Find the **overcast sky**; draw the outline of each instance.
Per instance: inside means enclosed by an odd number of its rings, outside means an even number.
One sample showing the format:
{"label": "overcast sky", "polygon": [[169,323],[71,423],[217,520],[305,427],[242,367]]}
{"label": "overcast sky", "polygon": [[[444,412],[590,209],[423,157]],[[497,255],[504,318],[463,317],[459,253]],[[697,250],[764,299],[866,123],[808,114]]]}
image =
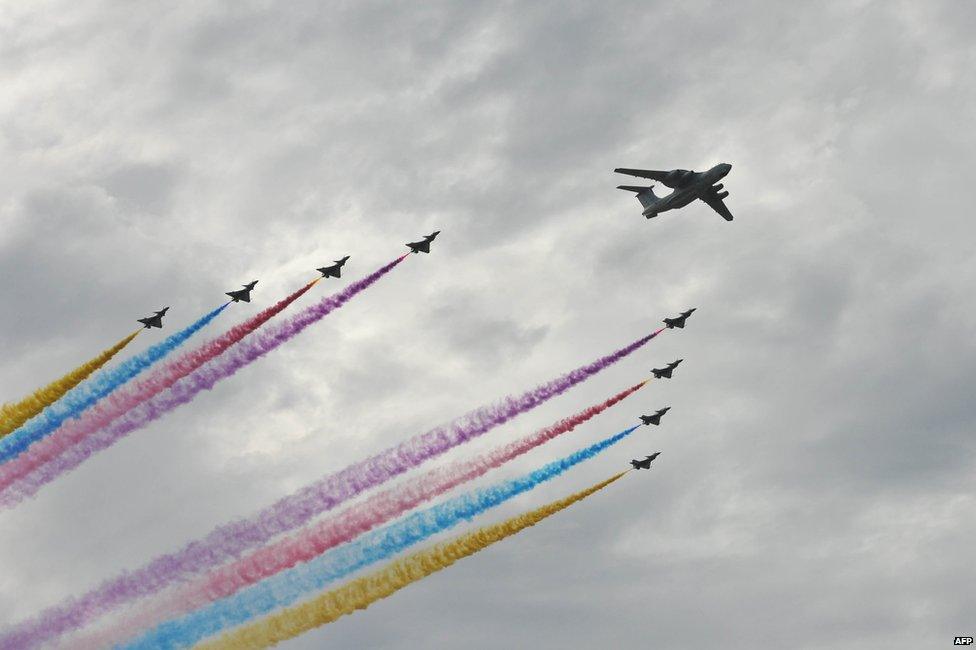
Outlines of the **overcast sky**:
{"label": "overcast sky", "polygon": [[[366,294],[197,400],[106,451],[0,518],[0,628],[258,509],[333,470],[496,398],[531,387],[635,339],[681,309],[699,307],[685,331],[669,331],[626,362],[444,459],[462,458],[529,432],[643,379],[650,367],[685,357],[673,381],[653,384],[583,428],[486,477],[482,483],[511,477],[635,423],[638,414],[672,405],[662,427],[642,429],[620,446],[475,523],[490,522],[565,495],[622,469],[631,457],[664,451],[652,472],[635,473],[576,507],[363,611],[283,645],[288,648],[903,648],[940,648],[976,631],[976,473],[976,315],[972,170],[976,169],[976,7],[970,2],[682,2],[678,3],[7,2],[0,10],[0,401],[17,400],[132,331],[135,319],[170,304],[165,329],[142,333],[126,354],[154,343],[222,302],[223,292],[259,278],[253,303],[232,305],[197,342],[220,332],[313,277],[313,269],[349,253],[348,278],[318,284],[305,304],[404,252],[403,242],[442,229],[431,256],[413,256]],[[614,166],[701,169],[729,161],[730,224],[699,203],[647,222]]]}

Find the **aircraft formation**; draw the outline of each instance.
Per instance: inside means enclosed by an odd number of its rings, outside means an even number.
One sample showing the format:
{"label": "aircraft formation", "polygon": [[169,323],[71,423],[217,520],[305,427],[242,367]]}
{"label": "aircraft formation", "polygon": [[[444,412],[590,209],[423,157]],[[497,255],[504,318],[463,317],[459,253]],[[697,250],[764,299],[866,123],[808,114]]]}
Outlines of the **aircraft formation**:
{"label": "aircraft formation", "polygon": [[[623,186],[619,188],[638,192],[638,197],[645,206],[645,217],[650,218],[661,212],[686,205],[696,198],[700,198],[714,207],[711,196],[721,190],[722,184],[707,189],[710,184],[725,176],[732,167],[729,165],[719,165],[702,174],[681,170],[666,172],[617,168],[616,172],[657,179],[668,186],[684,193],[669,202],[647,203],[647,196],[654,196],[651,187],[645,188]],[[342,269],[351,256],[347,255],[327,266],[316,268],[323,278],[341,278]],[[431,244],[441,232],[435,231],[415,242],[407,242],[407,246],[413,254],[422,253],[429,254]],[[238,290],[226,292],[233,302],[250,302],[250,294],[259,281],[253,280]],[[663,319],[666,329],[684,328],[688,319],[697,308],[691,308],[674,317]],[[146,328],[162,328],[162,318],[170,307],[166,307],[151,316],[138,320]],[[684,359],[679,359],[661,368],[655,368],[650,371],[656,379],[670,379],[674,370]],[[652,414],[638,416],[644,425],[660,425],[662,418],[671,408],[665,407]],[[661,452],[656,452],[642,459],[634,459],[629,462],[635,470],[648,469]],[[724,217],[728,212],[720,200],[729,194],[725,192],[716,199],[721,208],[716,208]],[[728,213],[727,221],[733,217]]]}
{"label": "aircraft formation", "polygon": [[[697,308],[693,308],[682,313],[676,317],[663,319],[667,329],[684,328],[687,319]],[[661,368],[655,368],[650,371],[656,379],[671,379],[674,370],[684,359],[679,359]],[[664,407],[652,414],[638,416],[644,426],[656,425],[660,425],[662,417],[669,411],[671,407]],[[657,452],[643,459],[636,459],[629,461],[634,469],[650,469],[651,462],[659,456],[661,452]]]}
{"label": "aircraft formation", "polygon": [[[414,436],[295,492],[252,516],[215,529],[210,535],[109,582],[79,599],[70,599],[7,631],[0,630],[0,647],[34,647],[65,634],[76,634],[108,613],[111,617],[78,647],[105,647],[132,640],[136,647],[187,647],[224,631],[216,647],[234,647],[236,642],[272,645],[281,629],[300,631],[332,621],[326,609],[316,609],[314,617],[295,603],[333,580],[364,568],[359,559],[347,566],[345,558],[388,559],[428,536],[441,533],[609,448],[643,426],[660,426],[670,406],[639,416],[639,424],[520,477],[434,503],[459,485],[574,428],[641,388],[646,380],[539,431],[445,471],[437,466],[418,474],[421,465],[561,393],[635,351],[664,331],[685,328],[696,307],[663,319],[663,326],[622,348],[514,397],[485,405],[441,428]],[[324,300],[305,307],[299,316],[269,321],[323,278],[341,279],[349,254],[315,270],[320,276],[197,349],[185,352],[171,362],[150,367],[207,325],[231,303],[250,303],[258,279],[226,293],[228,301],[129,362],[103,372],[98,381],[82,387],[43,419],[30,420],[36,412],[13,413],[0,422],[0,507],[12,507],[97,453],[181,405],[298,334],[362,292],[411,255],[430,252],[439,230],[405,244],[409,251]],[[629,468],[592,487],[520,516],[454,539],[438,553],[417,552],[355,582],[350,611],[362,609],[414,581],[507,536],[582,499],[632,471],[649,470],[662,451],[629,460]],[[620,187],[637,192],[647,218],[701,200],[731,221],[720,182],[732,167],[726,163],[704,172],[619,169],[614,171],[657,180],[675,192],[658,198],[650,187]],[[407,474],[417,502],[389,497],[395,487],[355,502],[357,496]],[[129,619],[120,607],[172,587],[179,597],[162,599]],[[78,372],[66,375],[57,391],[38,391],[51,397],[46,409],[85,379]],[[162,328],[167,307],[138,320],[143,329]],[[133,333],[85,366],[100,367],[133,338]],[[649,370],[654,379],[670,379],[683,358]],[[421,532],[413,518],[397,519],[429,501]],[[227,594],[204,585],[223,583],[222,575],[236,576]],[[355,554],[330,556],[324,552],[340,545],[355,549]],[[340,517],[331,519],[328,511],[348,502]],[[330,486],[341,484],[349,488],[337,497]],[[148,377],[133,381],[143,370]],[[187,581],[197,573],[201,582]],[[262,336],[247,336],[261,328]],[[404,572],[403,562],[415,567]]]}
{"label": "aircraft formation", "polygon": [[[321,278],[341,278],[341,270],[351,256],[347,255],[328,266],[315,269],[321,274]],[[254,280],[242,286],[242,289],[226,292],[225,295],[229,296],[234,303],[241,302],[250,303],[250,295],[259,280]],[[430,245],[441,232],[436,231],[428,235],[424,236],[420,241],[404,244],[410,249],[411,253],[430,253]],[[161,310],[155,312],[150,316],[136,320],[142,323],[145,329],[162,328],[162,319],[170,307],[166,307]]]}
{"label": "aircraft formation", "polygon": [[[730,195],[720,181],[731,172],[732,164],[720,163],[703,172],[681,169],[675,169],[667,171],[627,168],[615,168],[613,172],[627,175],[654,180],[673,190],[670,194],[659,196],[653,191],[654,185],[643,186],[621,185],[617,189],[634,192],[643,209],[642,215],[648,219],[670,210],[683,208],[696,200],[701,200],[727,221],[733,221],[733,215],[723,201]],[[668,329],[684,329],[687,320],[697,308],[692,308],[673,318],[665,318],[663,322]],[[674,370],[684,359],[679,359],[662,368],[654,368],[651,372],[656,379],[671,378]],[[649,416],[643,414],[640,419],[644,425],[659,425],[662,417],[670,408],[666,407]],[[661,452],[657,452],[643,460],[637,459],[630,461],[634,469],[650,469],[650,464]]]}

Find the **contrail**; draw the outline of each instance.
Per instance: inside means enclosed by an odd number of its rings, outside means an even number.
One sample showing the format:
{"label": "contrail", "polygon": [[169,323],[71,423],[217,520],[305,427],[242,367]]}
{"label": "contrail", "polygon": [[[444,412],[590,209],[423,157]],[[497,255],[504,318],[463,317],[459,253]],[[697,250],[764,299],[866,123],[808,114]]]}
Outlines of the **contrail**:
{"label": "contrail", "polygon": [[622,472],[584,490],[557,501],[494,525],[489,525],[393,562],[386,567],[312,599],[225,634],[210,642],[204,642],[196,647],[200,650],[232,650],[266,648],[336,620],[342,616],[363,609],[411,584],[450,566],[456,562],[536,524],[595,493],[624,476],[628,472]]}
{"label": "contrail", "polygon": [[123,362],[116,368],[103,370],[82,385],[74,388],[40,414],[0,441],[0,463],[18,455],[35,442],[59,427],[67,419],[76,418],[83,412],[174,350],[218,316],[230,303],[226,303],[206,314],[189,326]]}
{"label": "contrail", "polygon": [[[305,309],[280,324],[266,328],[190,374],[171,384],[168,389],[142,402],[139,408],[129,410],[106,427],[95,430],[85,430],[79,435],[69,438],[62,435],[64,428],[44,441],[53,443],[49,454],[56,457],[43,465],[38,462],[39,455],[32,455],[33,448],[8,464],[17,467],[18,478],[23,477],[8,491],[9,480],[0,480],[0,504],[11,506],[35,494],[41,487],[74,468],[96,453],[181,405],[189,402],[202,390],[209,390],[219,381],[233,375],[239,370],[294,337],[310,325],[320,320],[343,305],[387,274],[408,256],[403,255],[335,294]],[[4,467],[0,467],[0,477],[4,474]]]}
{"label": "contrail", "polygon": [[639,349],[662,332],[663,327],[610,354],[523,393],[477,409],[448,424],[411,438],[372,457],[329,475],[274,503],[249,518],[235,521],[216,528],[203,539],[189,543],[176,552],[160,556],[145,566],[107,581],[81,597],[48,609],[0,638],[0,648],[10,639],[24,639],[23,645],[29,647],[78,627],[117,605],[155,593],[172,584],[236,558],[249,549],[260,546],[276,536],[304,525],[313,518],[376,486],[502,424],[577,385]]}
{"label": "contrail", "polygon": [[4,464],[0,466],[0,500],[6,505],[11,505],[21,500],[3,494],[14,482],[48,461],[60,455],[72,445],[111,424],[117,419],[175,383],[250,334],[309,290],[319,280],[313,280],[277,303],[194,350],[188,351],[152,372],[142,380],[117,389],[110,395],[85,411],[79,418],[66,421],[55,431]]}
{"label": "contrail", "polygon": [[203,639],[295,602],[354,572],[400,553],[414,545],[483,513],[558,476],[582,462],[595,456],[627,437],[641,425],[637,425],[520,477],[466,493],[410,515],[304,564],[281,572],[228,598],[222,599],[177,620],[164,623],[122,647],[131,649],[186,648]]}
{"label": "contrail", "polygon": [[116,354],[129,344],[142,330],[139,329],[124,338],[89,361],[18,402],[0,406],[0,440],[48,407],[106,363]]}
{"label": "contrail", "polygon": [[311,560],[325,552],[401,515],[419,505],[444,494],[454,487],[472,480],[549,441],[574,429],[633,394],[647,384],[649,380],[634,385],[603,401],[522,438],[471,459],[456,462],[448,467],[436,467],[423,474],[371,496],[365,501],[303,529],[298,533],[274,542],[232,563],[219,567],[200,579],[168,593],[157,601],[150,601],[136,611],[126,612],[110,625],[82,638],[72,638],[72,647],[77,649],[110,647],[168,620],[185,614],[240,590],[278,572]]}

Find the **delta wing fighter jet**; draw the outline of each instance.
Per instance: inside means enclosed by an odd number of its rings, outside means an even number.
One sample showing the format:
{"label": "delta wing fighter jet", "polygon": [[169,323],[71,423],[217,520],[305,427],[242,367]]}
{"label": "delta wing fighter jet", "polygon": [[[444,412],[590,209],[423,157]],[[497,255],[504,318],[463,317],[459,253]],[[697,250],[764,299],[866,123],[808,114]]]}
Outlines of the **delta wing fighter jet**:
{"label": "delta wing fighter jet", "polygon": [[659,425],[662,417],[670,410],[670,407],[666,407],[656,411],[653,415],[642,415],[638,417],[644,425]]}
{"label": "delta wing fighter jet", "polygon": [[652,462],[659,456],[661,452],[656,452],[651,455],[646,457],[642,460],[635,459],[630,461],[631,464],[635,470],[645,469],[649,470]]}
{"label": "delta wing fighter jet", "polygon": [[233,302],[237,302],[241,301],[249,303],[250,301],[250,293],[258,282],[257,280],[256,280],[244,285],[242,289],[228,292],[224,295],[230,296]]}
{"label": "delta wing fighter jet", "polygon": [[339,260],[336,260],[333,265],[316,269],[321,273],[323,278],[333,277],[336,278],[341,278],[341,269],[351,256],[347,255]]}
{"label": "delta wing fighter jet", "polygon": [[651,371],[656,379],[666,378],[670,379],[674,370],[684,359],[679,359],[662,368],[656,368]]}
{"label": "delta wing fighter jet", "polygon": [[681,313],[678,317],[670,318],[665,318],[663,321],[667,328],[684,328],[686,322],[689,317],[697,308],[693,308]]}
{"label": "delta wing fighter jet", "polygon": [[727,221],[731,221],[733,216],[722,200],[729,196],[729,191],[723,191],[724,184],[717,183],[731,171],[731,164],[721,163],[704,172],[678,169],[667,171],[648,170],[625,168],[616,168],[614,172],[628,175],[655,180],[673,190],[670,194],[659,197],[653,191],[653,185],[645,186],[634,186],[620,185],[618,189],[635,192],[637,198],[643,207],[643,216],[649,219],[665,211],[684,207],[696,199],[702,200]]}
{"label": "delta wing fighter jet", "polygon": [[139,319],[136,320],[143,324],[145,329],[149,329],[154,327],[158,328],[162,328],[162,318],[166,313],[170,307],[166,307],[161,310],[154,312],[154,315]]}
{"label": "delta wing fighter jet", "polygon": [[421,252],[429,254],[431,242],[439,235],[440,231],[436,231],[431,234],[424,237],[421,241],[409,243],[405,244],[411,249],[412,253],[419,253]]}

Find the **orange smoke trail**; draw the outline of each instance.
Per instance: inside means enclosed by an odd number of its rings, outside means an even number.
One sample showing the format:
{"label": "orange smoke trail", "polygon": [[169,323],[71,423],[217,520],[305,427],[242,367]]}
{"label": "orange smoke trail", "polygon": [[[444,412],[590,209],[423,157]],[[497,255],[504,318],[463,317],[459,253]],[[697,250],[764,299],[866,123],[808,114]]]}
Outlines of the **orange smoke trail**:
{"label": "orange smoke trail", "polygon": [[266,648],[315,628],[332,622],[345,615],[367,607],[409,585],[450,566],[459,560],[484,549],[531,526],[604,488],[624,476],[628,472],[621,472],[582,491],[494,525],[489,525],[395,561],[378,571],[364,576],[336,589],[324,593],[300,605],[284,609],[280,612],[196,646],[210,650],[227,650],[243,648]]}
{"label": "orange smoke trail", "polygon": [[25,398],[19,402],[0,406],[0,439],[12,432],[55,402],[101,367],[126,346],[143,330],[140,328],[94,358]]}

